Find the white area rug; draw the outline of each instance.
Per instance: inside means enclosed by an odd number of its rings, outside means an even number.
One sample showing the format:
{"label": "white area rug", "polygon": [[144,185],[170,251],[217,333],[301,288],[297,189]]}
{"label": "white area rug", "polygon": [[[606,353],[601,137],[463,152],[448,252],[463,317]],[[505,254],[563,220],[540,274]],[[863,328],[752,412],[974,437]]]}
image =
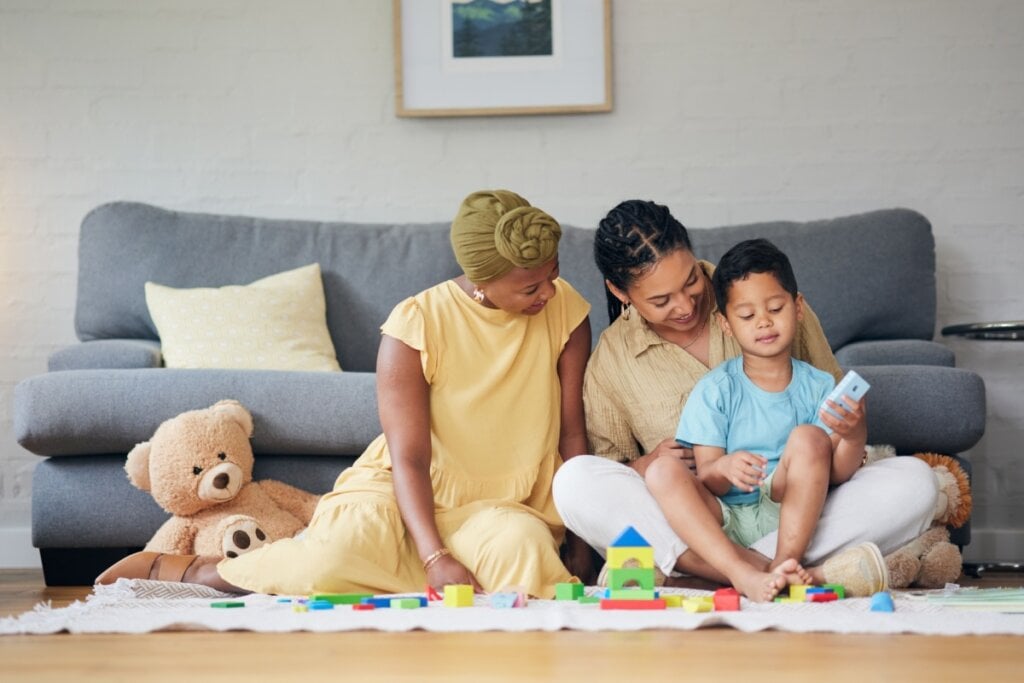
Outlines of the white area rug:
{"label": "white area rug", "polygon": [[[342,605],[331,610],[295,612],[290,604],[279,602],[277,597],[265,595],[233,597],[202,587],[152,581],[120,579],[116,584],[98,587],[88,599],[57,610],[43,604],[22,615],[0,619],[0,634],[105,633],[140,633],[187,630],[284,632],[299,631],[335,632],[357,630],[407,631],[416,629],[440,632],[562,630],[602,631],[630,631],[650,629],[691,630],[712,627],[730,627],[747,633],[764,630],[843,633],[959,635],[1007,634],[1024,636],[1024,613],[1004,613],[947,606],[931,603],[924,594],[896,593],[894,613],[871,612],[869,599],[850,599],[829,603],[785,604],[756,604],[743,600],[741,612],[688,613],[678,608],[656,611],[604,611],[596,604],[533,600],[524,609],[492,609],[486,596],[477,596],[474,608],[449,608],[435,602],[422,609],[381,609],[361,612]],[[211,608],[212,600],[243,600],[245,608]],[[705,596],[705,591],[669,589],[663,592]]]}

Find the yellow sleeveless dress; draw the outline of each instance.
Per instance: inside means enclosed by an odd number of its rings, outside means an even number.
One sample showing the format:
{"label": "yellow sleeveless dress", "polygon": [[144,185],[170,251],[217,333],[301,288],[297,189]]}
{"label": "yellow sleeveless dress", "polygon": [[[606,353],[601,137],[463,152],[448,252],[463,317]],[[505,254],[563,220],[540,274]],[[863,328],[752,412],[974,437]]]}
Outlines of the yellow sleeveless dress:
{"label": "yellow sleeveless dress", "polygon": [[[517,315],[479,305],[450,280],[399,303],[382,327],[382,332],[419,351],[430,394],[432,457],[431,472],[437,524],[444,543],[489,592],[516,585],[539,597],[552,598],[555,583],[571,580],[557,553],[565,530],[551,499],[551,481],[559,465],[560,397],[557,361],[572,331],[588,316],[589,304],[566,282],[558,279],[555,295],[536,316]],[[395,498],[389,449],[382,434],[340,475],[333,490],[322,498],[309,527],[301,538],[279,540],[240,557],[220,562],[219,575],[236,586],[264,593],[295,594],[361,591],[379,593],[422,591],[427,581],[415,546],[405,530]]]}

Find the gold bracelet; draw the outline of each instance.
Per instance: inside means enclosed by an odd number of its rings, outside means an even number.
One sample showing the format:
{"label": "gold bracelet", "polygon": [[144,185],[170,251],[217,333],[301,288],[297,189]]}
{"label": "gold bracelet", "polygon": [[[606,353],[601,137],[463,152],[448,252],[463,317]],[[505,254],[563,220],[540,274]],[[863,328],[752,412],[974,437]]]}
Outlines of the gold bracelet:
{"label": "gold bracelet", "polygon": [[443,557],[446,556],[451,555],[451,551],[445,547],[441,547],[429,555],[423,562],[423,568],[425,572],[434,564]]}

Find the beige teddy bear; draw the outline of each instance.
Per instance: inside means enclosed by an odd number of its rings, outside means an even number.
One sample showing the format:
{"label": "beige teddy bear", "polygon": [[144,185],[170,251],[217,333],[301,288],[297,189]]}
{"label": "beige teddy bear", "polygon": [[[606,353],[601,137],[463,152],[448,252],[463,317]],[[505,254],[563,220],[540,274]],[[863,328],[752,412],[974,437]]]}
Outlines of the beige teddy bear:
{"label": "beige teddy bear", "polygon": [[[885,557],[891,588],[906,588],[912,586],[923,588],[939,588],[958,579],[962,570],[962,556],[957,546],[951,543],[948,527],[959,528],[969,518],[972,507],[969,479],[960,465],[950,456],[928,453],[919,453],[914,455],[930,465],[935,476],[938,495],[932,526],[917,538]],[[868,446],[867,462],[895,456],[895,450],[890,446]]]}
{"label": "beige teddy bear", "polygon": [[146,550],[184,555],[192,554],[235,557],[277,539],[293,536],[309,524],[319,496],[274,480],[252,481],[254,458],[250,442],[253,431],[252,415],[236,400],[223,400],[206,409],[185,412],[162,423],[149,441],[136,445],[128,455],[125,469],[132,484],[142,490],[150,492],[156,502],[171,515],[146,545]]}

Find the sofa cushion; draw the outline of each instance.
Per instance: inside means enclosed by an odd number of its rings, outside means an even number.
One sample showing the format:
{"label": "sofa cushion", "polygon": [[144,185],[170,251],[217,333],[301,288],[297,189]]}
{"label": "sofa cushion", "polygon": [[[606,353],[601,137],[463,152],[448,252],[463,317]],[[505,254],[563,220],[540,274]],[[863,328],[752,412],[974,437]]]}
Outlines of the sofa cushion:
{"label": "sofa cushion", "polygon": [[244,286],[238,285],[215,288],[174,288],[151,282],[145,283],[145,295],[148,309],[158,331],[165,365],[169,368],[227,368],[312,371],[340,371],[325,319],[326,310],[319,263],[268,276]]}
{"label": "sofa cushion", "polygon": [[333,373],[251,370],[180,370],[179,369],[73,370],[33,376],[17,384],[14,394],[14,434],[21,445],[35,454],[60,456],[127,452],[136,444],[149,439],[163,421],[188,410],[206,407],[226,397],[238,400],[253,413],[255,428],[252,444],[255,454],[357,455],[381,432],[373,373]]}

